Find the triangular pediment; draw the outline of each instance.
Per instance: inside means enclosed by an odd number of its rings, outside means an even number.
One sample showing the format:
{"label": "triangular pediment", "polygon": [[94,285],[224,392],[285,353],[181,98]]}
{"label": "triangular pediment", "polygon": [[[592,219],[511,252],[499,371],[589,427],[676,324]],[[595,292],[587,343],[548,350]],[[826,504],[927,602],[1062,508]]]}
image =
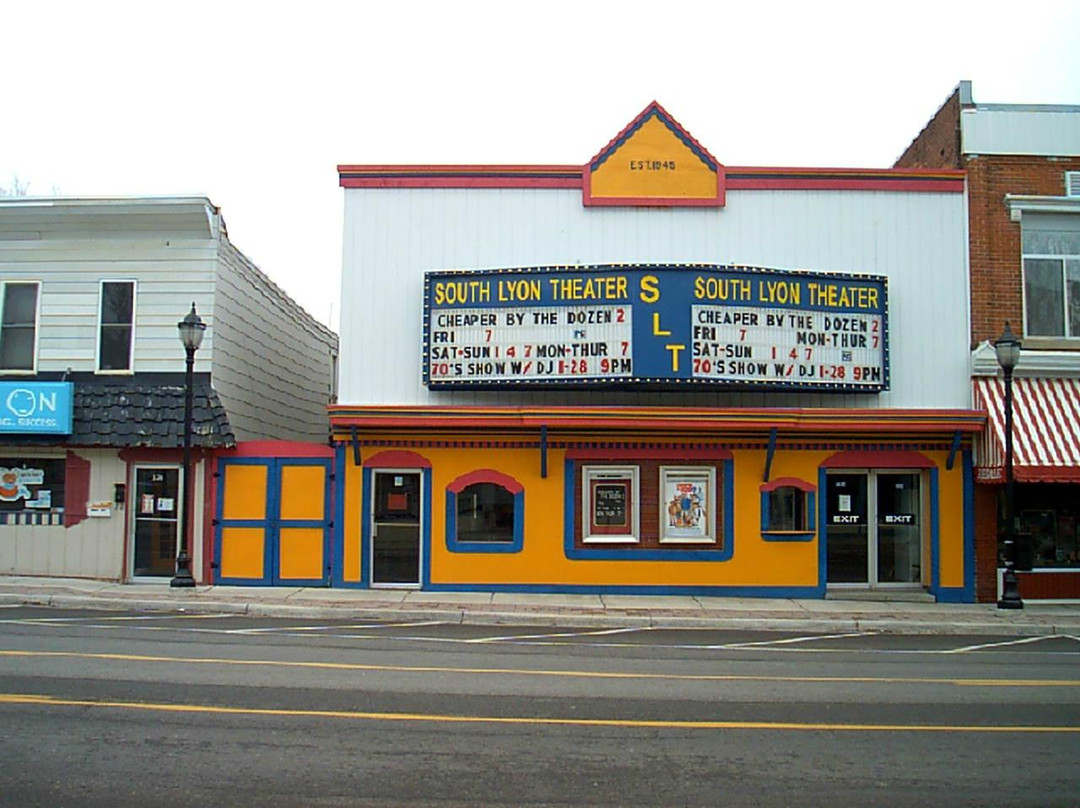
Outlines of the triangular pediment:
{"label": "triangular pediment", "polygon": [[724,206],[724,167],[658,103],[653,101],[585,165],[583,202],[588,206]]}

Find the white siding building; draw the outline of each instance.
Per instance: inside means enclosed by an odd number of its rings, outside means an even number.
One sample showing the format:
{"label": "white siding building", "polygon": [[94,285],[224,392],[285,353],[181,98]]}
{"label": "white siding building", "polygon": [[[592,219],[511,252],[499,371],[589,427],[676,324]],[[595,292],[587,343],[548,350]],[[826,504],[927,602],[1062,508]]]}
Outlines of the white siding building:
{"label": "white siding building", "polygon": [[206,460],[240,442],[276,439],[325,443],[329,434],[325,406],[334,399],[337,336],[306,313],[230,243],[220,211],[206,198],[43,199],[0,198],[0,300],[4,304],[0,343],[0,386],[5,396],[56,396],[69,421],[50,425],[0,412],[0,469],[23,481],[22,489],[0,490],[0,573],[121,579],[172,576],[181,508],[180,454],[183,420],[184,353],[176,324],[194,305],[208,329],[195,359],[194,571],[202,579],[205,512],[213,493]]}

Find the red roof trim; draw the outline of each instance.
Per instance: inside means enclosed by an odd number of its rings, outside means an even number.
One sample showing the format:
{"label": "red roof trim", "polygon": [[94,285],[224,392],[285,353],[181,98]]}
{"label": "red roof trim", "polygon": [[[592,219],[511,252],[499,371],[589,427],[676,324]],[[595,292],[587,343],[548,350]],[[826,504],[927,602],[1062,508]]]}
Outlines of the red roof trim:
{"label": "red roof trim", "polygon": [[377,453],[363,461],[363,468],[387,468],[391,469],[398,468],[416,468],[429,469],[433,466],[428,459],[417,453],[404,450],[390,450]]}
{"label": "red roof trim", "polygon": [[458,494],[471,485],[479,483],[495,483],[515,495],[524,491],[523,485],[511,476],[493,469],[479,469],[463,475],[457,478],[447,485],[447,491]]}
{"label": "red roof trim", "polygon": [[928,458],[918,452],[907,450],[877,451],[849,450],[835,454],[828,458],[820,465],[824,468],[932,468],[936,465]]}
{"label": "red roof trim", "polygon": [[[589,181],[583,166],[556,166],[398,165],[340,165],[338,169],[340,186],[347,188],[520,188],[585,189]],[[732,190],[849,190],[915,192],[964,192],[965,176],[964,171],[897,169],[748,168],[720,167],[720,200],[723,204],[725,187]],[[715,200],[645,198],[641,200],[596,200],[605,205],[716,205]]]}

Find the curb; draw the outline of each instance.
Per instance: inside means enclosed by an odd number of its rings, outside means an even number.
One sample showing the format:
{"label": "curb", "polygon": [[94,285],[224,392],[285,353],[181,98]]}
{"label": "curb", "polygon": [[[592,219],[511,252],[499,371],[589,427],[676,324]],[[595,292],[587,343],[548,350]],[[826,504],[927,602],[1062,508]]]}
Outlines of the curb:
{"label": "curb", "polygon": [[955,620],[935,615],[922,620],[880,616],[804,616],[790,613],[736,615],[724,613],[682,615],[635,609],[634,613],[530,610],[468,608],[456,605],[411,608],[375,605],[368,607],[345,603],[306,605],[252,601],[202,600],[197,597],[152,598],[81,595],[65,593],[22,593],[0,592],[0,604],[76,609],[129,610],[157,613],[209,614],[272,618],[422,621],[481,626],[538,626],[556,628],[648,628],[678,630],[712,629],[796,632],[1027,636],[1080,634],[1080,621],[1057,622],[1051,616],[1046,623],[1018,620],[1014,614],[1000,619]]}

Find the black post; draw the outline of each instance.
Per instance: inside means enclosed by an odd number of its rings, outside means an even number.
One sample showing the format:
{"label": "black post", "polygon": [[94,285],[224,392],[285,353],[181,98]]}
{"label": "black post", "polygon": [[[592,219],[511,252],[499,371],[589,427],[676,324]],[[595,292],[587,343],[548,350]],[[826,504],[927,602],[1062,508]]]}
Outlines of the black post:
{"label": "black post", "polygon": [[1005,570],[1003,576],[1002,596],[997,605],[1001,609],[1022,609],[1024,605],[1019,593],[1016,573],[1017,551],[1015,538],[1014,515],[1013,450],[1013,434],[1012,367],[1004,367],[1005,397],[1004,401],[1005,415],[1005,541]]}
{"label": "black post", "polygon": [[191,570],[191,562],[188,550],[190,543],[190,523],[189,510],[191,506],[191,442],[193,399],[193,373],[195,346],[185,344],[186,358],[184,424],[183,429],[183,469],[182,474],[183,496],[178,554],[176,564],[176,573],[169,585],[173,587],[195,587],[195,582]]}

